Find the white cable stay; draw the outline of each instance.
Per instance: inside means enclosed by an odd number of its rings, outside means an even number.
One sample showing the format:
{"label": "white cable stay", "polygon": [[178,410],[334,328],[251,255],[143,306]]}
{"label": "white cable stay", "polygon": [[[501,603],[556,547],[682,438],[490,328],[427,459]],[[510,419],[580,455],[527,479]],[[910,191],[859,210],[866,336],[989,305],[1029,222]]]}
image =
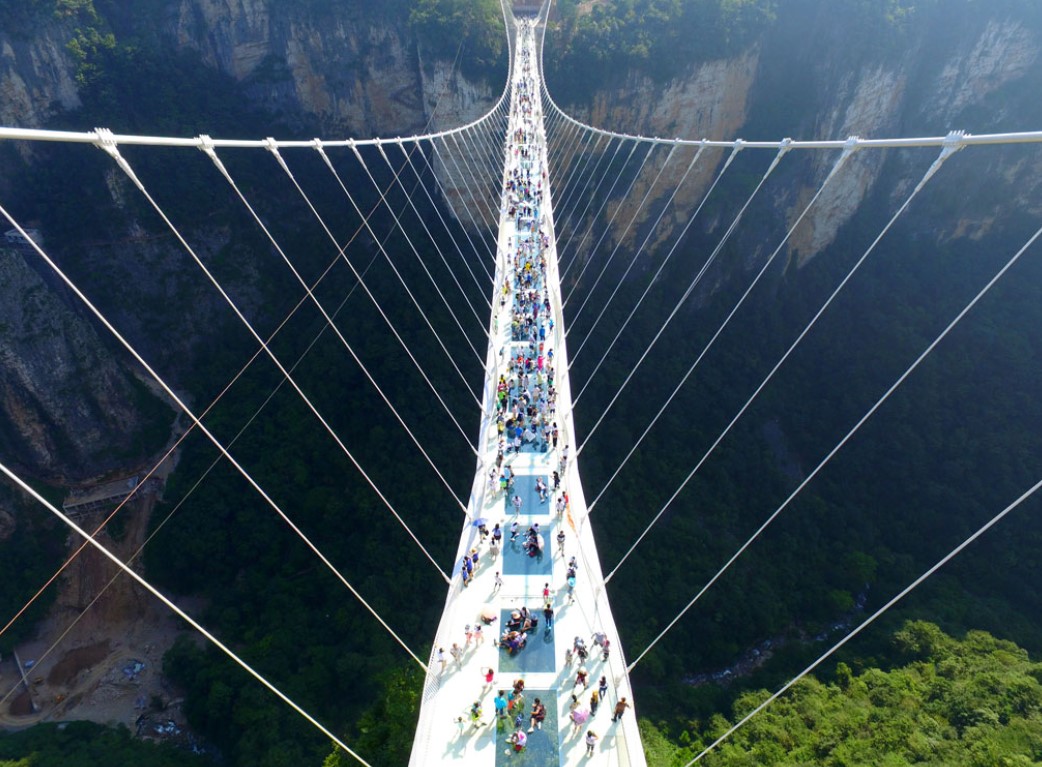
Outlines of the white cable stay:
{"label": "white cable stay", "polygon": [[[482,230],[489,239],[490,243],[494,241],[494,234],[495,226],[498,220],[498,211],[494,201],[488,194],[488,190],[484,187],[483,176],[475,166],[477,162],[475,150],[468,142],[466,134],[451,137],[456,150],[453,160],[458,156],[465,169],[462,178],[469,191],[476,206],[486,218],[486,227]],[[474,187],[469,186],[472,179],[474,183]],[[443,138],[443,144],[448,142]],[[463,146],[459,145],[462,140]]]}
{"label": "white cable stay", "polygon": [[[498,207],[487,197],[475,192],[470,183],[471,178],[475,178],[475,185],[478,185],[477,176],[470,163],[472,152],[461,149],[458,137],[454,135],[450,137],[439,139],[448,151],[448,138],[451,138],[455,147],[455,152],[449,151],[450,156],[455,166],[459,169],[460,175],[475,207],[485,220],[485,224],[480,231],[483,236],[487,238],[490,244],[490,249],[494,250],[495,246],[494,235],[498,221]],[[466,171],[461,170],[457,158],[466,166]]]}
{"label": "white cable stay", "polygon": [[[766,171],[706,260],[695,277],[643,353],[638,362],[633,368],[620,388],[625,387],[637,368],[644,361],[667,327],[693,292],[741,222],[745,212],[784,156],[787,150],[783,148],[776,155]],[[573,408],[603,364],[639,307],[649,293],[655,281],[651,281],[648,285],[624,323],[619,329],[581,389],[572,402]],[[684,237],[690,225],[690,221],[675,242],[673,247],[667,257],[671,255]],[[731,157],[735,157],[734,150]],[[665,260],[660,267],[664,267]]]}
{"label": "white cable stay", "polygon": [[[926,184],[936,173],[950,155],[960,149],[955,143],[943,149],[908,196],[862,255],[855,263],[812,318],[716,439],[630,548],[604,580],[609,581],[682,491],[709,457],[778,371],[857,272],[861,266]],[[751,538],[730,561],[733,561],[751,542]],[[729,562],[716,577],[729,567]]]}
{"label": "white cable stay", "polygon": [[[582,172],[576,176],[572,175],[581,162],[572,163],[569,174],[564,183],[560,188],[565,190],[560,199],[555,205],[555,217],[561,224],[556,227],[558,231],[571,233],[575,223],[574,216],[584,196],[587,196],[587,207],[592,199],[589,192],[592,175],[583,176],[593,166],[594,171],[598,167],[602,156],[598,156],[598,160],[596,165],[591,161],[596,149],[590,151],[588,143],[584,152],[587,161]],[[603,137],[596,136],[598,148]],[[587,134],[588,138],[593,138],[595,134]]]}
{"label": "white cable stay", "polygon": [[[484,322],[477,312],[472,301],[456,275],[456,270],[450,267],[441,246],[431,231],[408,191],[405,188],[399,176],[396,176],[398,184],[404,193],[408,204],[426,234],[428,239],[434,246],[437,253],[450,277],[458,289],[465,303],[468,307],[487,343],[489,335]],[[382,146],[378,151],[393,174],[394,169]],[[421,258],[420,261],[425,271],[431,279],[440,296],[441,292],[436,281],[429,271]],[[454,245],[457,244],[446,224],[447,230]],[[438,216],[444,225],[444,219],[438,210]],[[466,334],[460,324],[460,330]],[[442,295],[443,301],[447,300]],[[468,336],[467,341],[471,343]]]}
{"label": "white cable stay", "polygon": [[[596,497],[586,507],[591,512],[598,502],[642,443],[718,338],[722,333],[769,268],[797,228],[823,192],[829,182],[852,154],[853,150],[845,150],[835,164],[812,198],[804,208],[770,256],[716,331],[639,437],[630,448],[620,464],[609,478],[601,487]],[[621,392],[621,386],[576,451],[576,456],[580,453],[599,426]],[[657,273],[652,282],[658,277]]]}
{"label": "white cable stay", "polygon": [[[471,189],[467,180],[467,175],[463,173],[456,161],[455,156],[449,148],[444,139],[440,139],[456,171],[455,178],[463,180],[463,187],[470,198],[471,204],[463,206],[466,211],[475,230],[475,234],[484,245],[491,261],[495,261],[495,245],[486,234],[489,230],[488,220],[479,222],[475,217],[475,210],[480,218],[482,212]],[[447,172],[450,168],[436,142],[432,139],[430,143],[435,157],[439,160]]]}
{"label": "white cable stay", "polygon": [[[584,290],[585,298],[573,315],[570,321],[570,326],[575,326],[578,320],[604,276],[626,237],[639,217],[674,156],[677,148],[671,146],[667,155],[655,176],[629,220],[616,237],[616,243],[607,259],[604,259],[601,269],[591,286]],[[581,352],[601,317],[614,296],[614,291],[607,301],[601,303],[601,312],[589,328],[583,340],[575,352],[570,354],[569,369],[574,365],[575,359]],[[619,281],[620,286],[629,270],[627,269]],[[643,248],[636,250],[632,264]]]}
{"label": "white cable stay", "polygon": [[[116,146],[110,143],[103,143],[101,146],[135,185],[167,226],[178,241],[229,306],[246,329],[280,371],[304,403],[335,441],[386,507],[430,560],[437,567],[435,561],[388,499],[360,464],[358,463],[323,415],[319,412],[310,399],[259,334],[217,279],[205,265],[176,226],[148,191],[129,163],[121,154]],[[297,532],[329,568],[339,575],[339,572],[301,532]],[[465,507],[454,494],[434,464],[430,463],[449,490],[450,494],[465,512]],[[243,197],[241,198],[259,223],[259,218]],[[296,272],[287,258],[286,262],[296,274]],[[447,582],[448,576],[438,568]],[[272,243],[277,247],[277,243],[271,238]],[[217,158],[215,153],[211,159]],[[280,163],[287,169],[285,163]],[[299,530],[294,525],[294,531]],[[277,153],[274,155],[280,159]],[[225,178],[231,179],[230,175]],[[266,227],[261,227],[266,231]]]}
{"label": "white cable stay", "polygon": [[[477,260],[476,263],[480,266],[486,277],[489,284],[493,281],[493,275],[489,270],[485,260],[471,236],[469,229],[460,218],[460,228],[471,247]],[[438,176],[426,153],[422,149],[420,142],[417,142],[413,145],[420,148],[420,156],[423,160],[425,166],[429,171],[442,198],[448,205],[449,195]],[[470,266],[469,260],[465,260],[468,270]]]}
{"label": "white cable stay", "polygon": [[742,554],[812,480],[905,381],[947,336],[1033,244],[1042,234],[1041,227],[977,293],[877,400],[844,436],[757,530],[710,580],[667,627],[630,666],[639,661],[661,638]]}
{"label": "white cable stay", "polygon": [[[592,194],[588,196],[587,202],[578,218],[573,218],[564,223],[568,230],[563,241],[559,245],[559,250],[567,249],[574,238],[577,223],[587,220],[587,214],[593,202],[597,197],[610,168],[624,143],[618,140],[607,164],[601,173]],[[600,167],[600,162],[609,155],[606,147],[594,168],[594,174]],[[609,139],[609,144],[614,140]]]}
{"label": "white cable stay", "polygon": [[[553,204],[553,217],[562,224],[558,228],[564,230],[568,227],[566,211],[579,186],[578,182],[582,177],[582,173],[590,164],[590,146],[595,138],[600,143],[601,137],[592,133],[587,133],[585,146],[572,152],[573,162],[569,162],[567,173],[563,182],[553,184],[555,189],[560,189],[561,193]],[[587,164],[581,161],[585,159]]]}
{"label": "white cable stay", "polygon": [[[283,520],[342,583],[369,611],[419,665],[426,669],[425,665],[363,597],[271,497],[256,481],[252,476],[231,454],[169,385],[147,362],[79,288],[27,234],[22,225],[0,204],[0,212],[30,244],[30,246],[52,271],[77,297],[83,304],[142,367],[145,371],[163,390],[262,498]],[[287,380],[292,380],[284,369]]]}
{"label": "white cable stay", "polygon": [[[218,454],[192,485],[126,560],[127,566],[131,565],[221,462],[224,458]],[[137,493],[155,473],[164,462],[168,460],[194,430],[194,424],[190,424],[136,486],[94,530],[90,535],[97,536],[109,522]],[[73,629],[122,575],[118,569],[90,601],[37,659],[37,666],[53,652]],[[89,540],[84,540],[26,604],[8,623],[0,632],[1,637],[25,611],[90,544]],[[287,381],[283,378],[273,389],[227,444],[229,450],[249,428]],[[226,394],[262,352],[259,348],[250,360],[233,378],[205,411],[200,414],[200,419],[205,418],[222,397]],[[289,369],[293,373],[328,329],[328,325],[322,325],[312,340]],[[346,294],[332,314],[335,320],[353,293],[356,285]],[[0,705],[4,704],[21,685],[20,681],[0,699]],[[301,299],[296,309],[306,303],[306,299]],[[369,266],[376,261],[374,254]]]}
{"label": "white cable stay", "polygon": [[[438,205],[430,191],[423,182],[421,175],[413,163],[409,152],[400,144],[399,149],[405,157],[407,165],[412,171],[417,180],[417,187],[422,188],[427,199],[453,244],[462,262],[478,291],[485,306],[491,310],[491,302],[485,294],[488,285],[482,285],[470,264],[452,230],[441,211],[442,206]],[[457,271],[446,264],[447,269],[453,274]],[[413,144],[414,149],[422,152],[418,144]],[[466,294],[461,285],[460,290]],[[482,330],[487,334],[488,330]]]}
{"label": "white cable stay", "polygon": [[[327,325],[334,333],[428,463],[450,495],[462,509],[466,508],[429,454],[375,379],[365,364],[358,356],[344,335],[293,264],[267,226],[247,199],[213,148],[208,146],[204,151],[217,169],[227,181],[271,244],[303,288],[307,296],[322,315]],[[368,476],[362,466],[339,436],[322,416],[316,412],[316,416],[345,455],[361,474]],[[436,565],[433,558],[420,543],[427,557]],[[297,388],[291,379],[290,384]],[[311,403],[305,399],[310,408]],[[408,527],[402,520],[403,526]],[[392,508],[392,513],[397,514]]]}
{"label": "white cable stay", "polygon": [[[479,365],[483,364],[483,360],[474,346],[448,301],[435,280],[400,219],[394,211],[357,147],[353,147],[353,153],[387,209],[391,214],[395,224],[404,237],[410,249],[428,277],[456,325]],[[403,288],[451,364],[457,370],[468,391],[477,398],[456,362],[454,356],[436,330],[392,259],[387,258],[388,264],[397,276]],[[282,163],[284,169],[290,177],[332,242],[336,244],[336,238],[293,175],[288,166]],[[272,150],[278,156],[277,148]]]}
{"label": "white cable stay", "polygon": [[[616,206],[609,219],[602,227],[600,236],[589,252],[590,256],[584,264],[572,287],[564,297],[562,306],[566,308],[588,268],[593,262],[598,249],[611,231],[616,218],[623,208],[621,204]],[[657,147],[651,144],[642,159],[640,165],[630,181],[621,199],[628,199],[638,181],[641,177],[652,154]],[[578,254],[569,262],[565,272],[574,264]],[[565,334],[567,338],[575,324],[570,324]],[[604,202],[607,203],[614,188],[614,184]],[[616,181],[620,178],[626,166],[624,165],[620,170],[619,176]],[[596,218],[590,224],[591,229]]]}
{"label": "white cable stay", "polygon": [[[569,370],[574,364],[575,358],[579,355],[606,312],[640,256],[644,251],[683,184],[700,159],[704,149],[700,147],[694,155],[667,199],[662,206],[654,222],[648,229],[648,233],[634,253],[628,265],[607,300],[601,303],[600,311],[589,328],[575,353],[570,357]],[[674,247],[660,263],[658,269],[620,329],[619,336],[647,294],[651,290],[675,249]],[[605,352],[605,356],[614,345],[614,340]],[[588,385],[593,373],[591,373],[584,386]]]}
{"label": "white cable stay", "polygon": [[827,659],[936,572],[1006,516],[1035,494],[1042,486],[1041,479],[947,554],[861,623],[767,699],[756,707],[684,766],[691,767],[727,739],[735,732]]}
{"label": "white cable stay", "polygon": [[[571,205],[568,213],[559,217],[562,223],[559,229],[571,232],[575,230],[575,225],[578,221],[582,221],[589,210],[598,189],[606,174],[602,173],[598,176],[594,194],[589,194],[593,179],[607,154],[601,141],[604,137],[599,137],[591,153],[597,155],[596,164],[591,157],[584,169],[585,177],[580,175],[575,184],[574,202],[567,200],[564,205]],[[582,209],[582,213],[576,220],[575,216],[582,198],[579,194],[578,189],[587,192],[587,205]],[[556,211],[562,211],[563,207],[559,206]]]}
{"label": "white cable stay", "polygon": [[41,505],[61,520],[66,526],[85,539],[88,543],[176,614],[266,688],[359,762],[367,767],[371,767],[368,762],[355,752],[341,739],[289,697],[259,672],[145,579],[102,545],[91,535],[81,528],[65,514],[44,498],[16,474],[4,463],[0,462],[0,471]]}
{"label": "white cable stay", "polygon": [[[471,444],[465,431],[419,362],[413,354],[410,348],[363,279],[352,262],[344,254],[343,259],[359,282],[388,327],[421,375],[457,428],[467,441],[474,453],[478,454],[475,446]],[[361,209],[325,151],[324,144],[316,138],[314,147],[329,169],[357,215],[362,215]],[[381,254],[390,264],[391,260],[385,246],[385,242],[376,235],[368,221],[364,219],[363,224],[376,243]],[[455,369],[464,382],[466,392],[480,405],[474,393],[466,383],[465,377],[453,360],[449,359]],[[336,244],[335,238],[330,231],[328,234]],[[383,196],[380,203],[385,205]],[[421,310],[421,316],[426,319]]]}
{"label": "white cable stay", "polygon": [[[136,496],[138,492],[195,429],[195,423],[190,423],[159,460],[144,474],[143,478],[95,529],[93,535],[99,534],[119,511]],[[0,630],[1,638],[9,629],[89,544],[85,540]],[[263,353],[262,348],[258,347],[250,358],[199,415],[200,420],[205,419],[225,395]],[[197,488],[205,477],[222,460],[219,454],[167,516],[148,537],[146,544]],[[258,416],[285,383],[282,379],[229,443],[228,447],[232,446]],[[305,294],[266,339],[269,346],[307,301]],[[321,337],[328,326],[323,325],[303,352],[289,369],[292,374]],[[309,288],[313,293],[341,259],[339,253],[329,264]],[[359,286],[357,282],[347,292],[331,316],[335,319]],[[365,228],[361,223],[344,246],[345,250]],[[367,274],[377,258],[375,254],[361,274]],[[373,216],[379,207],[379,203],[370,210],[367,218]],[[435,562],[436,569],[440,569]]]}
{"label": "white cable stay", "polygon": [[[465,203],[463,188],[457,184],[456,188],[463,203],[462,207],[472,225],[468,227],[461,217],[457,214],[465,234],[479,258],[478,262],[490,280],[492,280],[492,274],[489,270],[486,261],[494,263],[495,259],[494,247],[490,243],[487,238],[481,236],[481,231],[485,228],[486,224],[479,222],[475,217],[473,206]],[[444,200],[451,205],[451,196],[448,190],[441,180],[431,161],[426,154],[422,153],[426,164],[434,175],[436,184]],[[431,157],[440,162],[451,180],[451,172],[436,143],[432,139],[429,143],[431,148]],[[482,244],[485,256],[481,255],[474,243],[475,238]]]}

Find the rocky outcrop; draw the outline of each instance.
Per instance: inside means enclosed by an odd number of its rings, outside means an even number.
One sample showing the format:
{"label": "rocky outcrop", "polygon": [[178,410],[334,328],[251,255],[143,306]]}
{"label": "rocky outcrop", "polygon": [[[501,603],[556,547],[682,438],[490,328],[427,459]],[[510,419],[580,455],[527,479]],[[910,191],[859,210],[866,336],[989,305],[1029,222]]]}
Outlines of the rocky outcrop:
{"label": "rocky outcrop", "polygon": [[[614,88],[593,94],[588,102],[565,105],[566,110],[592,125],[637,134],[687,138],[806,139],[944,134],[956,128],[978,133],[1037,128],[1031,94],[1042,90],[1042,18],[1014,18],[997,9],[991,17],[968,8],[955,13],[945,11],[946,34],[938,35],[937,19],[927,11],[890,30],[876,30],[877,41],[861,39],[862,30],[838,23],[829,13],[799,18],[796,9],[749,47],[726,59],[701,62],[671,82],[658,83],[633,72],[621,76]],[[875,187],[885,169],[886,153],[859,154],[833,179],[787,245],[788,262],[799,266],[825,251]],[[776,219],[791,225],[835,163],[836,153],[818,153],[772,197]],[[988,207],[956,218],[947,232],[934,232],[936,237],[979,236],[1001,212]],[[678,195],[678,209],[689,209],[705,190],[725,157],[717,156],[700,172],[693,173]],[[639,227],[673,189],[687,162],[675,155],[672,169],[667,170],[634,225]],[[1042,164],[1019,157],[1004,172],[1027,190],[1035,186]],[[648,190],[662,163],[649,162],[634,186],[635,192]],[[633,231],[625,228],[630,216],[618,215],[611,234],[633,244]],[[655,239],[664,242],[685,220],[668,216]],[[911,176],[922,172],[921,164],[899,160],[898,168]],[[771,252],[749,241],[745,251]],[[641,197],[630,196],[622,205],[634,207]],[[1030,205],[1030,195],[1024,194],[1018,204]],[[779,81],[792,90],[778,93]]]}
{"label": "rocky outcrop", "polygon": [[288,121],[307,116],[319,122],[328,137],[386,135],[405,135],[422,132],[435,109],[433,124],[439,127],[463,124],[486,112],[499,93],[486,84],[467,82],[449,62],[432,63],[428,74],[419,66],[415,43],[408,28],[357,16],[314,12],[296,5],[265,0],[180,0],[171,32],[179,48],[196,50],[208,64],[242,82],[256,102]]}
{"label": "rocky outcrop", "polygon": [[75,63],[65,46],[70,38],[69,30],[56,22],[50,22],[37,27],[31,37],[11,36],[0,29],[0,124],[9,126],[38,127],[60,111],[76,108],[80,104],[75,75]]}
{"label": "rocky outcrop", "polygon": [[136,456],[138,436],[145,426],[138,404],[143,391],[100,338],[92,325],[76,312],[29,266],[21,250],[0,250],[0,306],[5,307],[0,325],[0,412],[6,427],[0,433],[5,452],[17,466],[30,467],[34,474],[58,483],[80,480],[121,468],[130,457]]}

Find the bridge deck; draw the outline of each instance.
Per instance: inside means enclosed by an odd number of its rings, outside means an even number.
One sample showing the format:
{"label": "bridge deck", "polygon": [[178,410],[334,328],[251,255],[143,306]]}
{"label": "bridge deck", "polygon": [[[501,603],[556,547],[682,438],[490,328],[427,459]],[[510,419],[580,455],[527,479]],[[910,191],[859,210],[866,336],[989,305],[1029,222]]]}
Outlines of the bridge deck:
{"label": "bridge deck", "polygon": [[[540,97],[538,64],[531,22],[521,21],[512,84],[490,345],[487,360],[479,462],[449,593],[431,657],[411,764],[418,766],[467,761],[473,765],[645,765],[633,709],[613,723],[614,706],[622,698],[632,701],[623,655],[609,607],[575,460],[565,460],[574,434],[544,130]],[[499,719],[494,701],[500,690],[510,693],[516,680],[525,681],[522,721],[527,747],[518,754],[508,741],[515,732],[516,709]],[[526,606],[539,624],[526,633],[526,645],[515,653],[495,646],[512,612]],[[522,404],[526,393],[538,415],[523,420],[520,451],[512,449],[509,435],[515,399]],[[525,550],[526,532],[538,522],[543,550],[532,557]],[[476,548],[480,556],[471,582],[463,586],[462,559]],[[527,734],[536,697],[547,707],[542,727]],[[577,637],[582,638],[589,653],[586,662],[565,660]],[[552,629],[545,625],[543,589],[549,585],[554,616]],[[501,554],[493,560],[491,532],[498,523],[503,533]],[[592,696],[604,676],[608,692],[592,714]],[[568,594],[567,577],[571,557],[576,563],[574,599]],[[549,401],[550,371],[556,372],[556,408]],[[591,756],[587,756],[586,735],[592,730],[598,737]],[[611,649],[606,658],[594,639],[603,633]],[[581,666],[588,671],[589,687],[575,684]],[[540,305],[548,297],[549,313],[525,300],[533,294]],[[503,472],[514,475],[508,490],[499,488]],[[589,717],[580,724],[573,723],[573,693],[578,700],[577,718]],[[485,541],[475,522],[483,518],[490,535]],[[481,626],[482,638],[467,637],[467,627]],[[539,478],[548,486],[544,501],[536,489]],[[518,368],[531,364],[526,385]],[[511,542],[511,525],[518,522],[518,536]],[[476,722],[471,715],[475,703],[482,711]],[[553,472],[560,474],[560,486],[555,492]],[[565,530],[563,551],[555,537]],[[495,672],[492,684],[485,683],[487,670]],[[462,650],[458,662],[453,653],[454,643]],[[559,429],[555,446],[552,431],[554,423]],[[487,626],[481,614],[496,619]]]}

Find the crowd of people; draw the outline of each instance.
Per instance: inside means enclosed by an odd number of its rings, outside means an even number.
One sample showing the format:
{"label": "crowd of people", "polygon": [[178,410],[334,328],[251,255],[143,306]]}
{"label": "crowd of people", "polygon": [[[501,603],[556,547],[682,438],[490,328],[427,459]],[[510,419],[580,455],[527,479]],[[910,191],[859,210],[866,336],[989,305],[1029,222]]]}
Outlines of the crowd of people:
{"label": "crowd of people", "polygon": [[[509,526],[509,543],[533,558],[543,553],[546,544],[539,523],[533,520],[525,532],[521,516],[527,511],[510,464],[521,453],[546,454],[547,471],[535,477],[537,503],[556,510],[558,520],[556,540],[563,564],[565,555],[565,517],[570,518],[568,495],[561,483],[568,465],[568,447],[557,421],[558,390],[554,307],[548,274],[551,239],[543,216],[548,182],[542,122],[533,59],[533,36],[530,22],[522,21],[513,98],[511,136],[513,158],[505,178],[502,215],[513,227],[507,251],[501,255],[494,328],[503,328],[492,414],[496,449],[495,466],[488,469],[488,499],[501,498],[513,520]],[[604,632],[596,631],[588,645],[600,649],[598,658],[578,635],[565,655],[565,666],[558,671],[568,677],[575,658],[580,662],[569,694],[572,702],[568,715],[576,735],[607,701],[609,688],[607,668],[610,644]],[[511,754],[525,751],[548,715],[546,706],[538,696],[527,713],[523,679],[516,679],[511,689],[501,689],[494,698],[495,716],[490,724],[500,724]],[[523,652],[532,634],[540,628],[540,618],[523,604],[513,610],[493,643],[510,656]],[[488,542],[491,562],[497,561],[507,522],[497,523],[491,531],[481,519],[477,544],[463,558],[458,567],[465,587],[472,583],[481,562],[480,548]],[[463,647],[454,642],[448,658],[440,648],[436,657],[444,671],[450,660],[459,669],[466,650],[478,644],[469,625]],[[542,629],[551,637],[554,624],[554,597],[548,582],[542,591]],[[575,555],[566,563],[564,583],[569,604],[574,601],[579,565]],[[484,725],[480,698],[457,719],[462,736],[468,719],[473,729]],[[583,740],[591,756],[600,737],[588,726]],[[482,668],[485,690],[493,689],[494,669]],[[487,626],[496,620],[488,604],[479,619]],[[617,718],[630,705],[621,697],[614,710]],[[504,583],[497,569],[493,595]]]}

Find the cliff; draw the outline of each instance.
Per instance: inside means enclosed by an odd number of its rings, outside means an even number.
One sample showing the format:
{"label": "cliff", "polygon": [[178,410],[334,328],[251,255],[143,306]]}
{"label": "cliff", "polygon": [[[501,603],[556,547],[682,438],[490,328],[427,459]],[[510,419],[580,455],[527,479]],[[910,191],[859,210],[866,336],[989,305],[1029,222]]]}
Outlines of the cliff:
{"label": "cliff", "polygon": [[[1042,8],[1004,2],[984,9],[976,4],[929,4],[898,19],[869,24],[852,12],[854,4],[839,4],[827,10],[821,3],[799,2],[781,6],[775,20],[728,56],[694,61],[678,76],[662,81],[642,69],[627,69],[589,97],[562,104],[565,110],[591,125],[629,133],[698,139],[841,139],[854,134],[865,138],[910,135],[944,135],[953,129],[979,133],[1037,129],[1042,121],[1036,99],[1027,96],[1042,89]],[[880,181],[887,155],[862,153],[829,186],[787,247],[791,263],[802,264],[824,252]],[[791,223],[828,173],[835,158],[818,152],[810,159],[785,159],[800,168],[771,202],[776,219]],[[944,226],[946,231],[932,233],[937,239],[978,236],[1011,210],[1006,207],[964,211]],[[710,157],[681,189],[680,200],[687,209],[703,195],[727,156],[719,151]],[[1012,206],[1030,212],[1042,160],[1012,162],[1005,172],[1025,192]],[[636,224],[647,223],[659,200],[675,186],[688,162],[678,153]],[[648,187],[661,165],[650,163],[635,188]],[[555,47],[566,43],[548,34],[547,57],[553,62]],[[635,195],[624,204],[633,213],[640,198]],[[549,83],[553,93],[555,78],[565,74],[550,72]]]}
{"label": "cliff", "polygon": [[[485,113],[499,96],[501,84],[466,79],[455,62],[424,55],[407,21],[388,12],[363,11],[354,3],[282,3],[271,0],[182,0],[174,4],[142,4],[124,8],[86,4],[66,15],[27,11],[0,24],[0,125],[86,129],[98,124],[119,131],[188,135],[211,123],[206,110],[221,109],[219,119],[239,136],[323,137],[402,135],[464,124]],[[21,143],[0,147],[0,191],[15,214],[45,229],[49,252],[81,282],[125,335],[177,385],[184,385],[187,371],[199,363],[199,348],[213,348],[227,321],[227,308],[151,214],[123,175],[93,158],[54,153],[50,147]],[[51,290],[49,273],[32,254],[4,256],[3,353],[0,357],[0,440],[20,456],[24,470],[53,481],[76,483],[142,458],[131,449],[154,403],[135,387],[121,351],[114,356],[64,292]],[[242,306],[254,310],[266,300],[265,277],[250,267],[254,243],[238,241],[234,229],[223,221],[191,224],[186,232],[205,259],[230,259],[239,265],[224,275]],[[85,198],[56,208],[42,203],[71,181],[88,187]],[[191,213],[227,217],[231,208],[219,192]],[[192,194],[196,178],[187,170],[175,196]],[[201,93],[209,71],[214,91]],[[252,115],[248,124],[223,113]],[[154,308],[148,315],[135,310],[143,304]]]}
{"label": "cliff", "polygon": [[97,331],[79,312],[71,311],[59,291],[46,284],[17,249],[0,250],[0,304],[4,309],[0,332],[0,416],[6,427],[0,431],[0,443],[12,463],[54,483],[75,482],[83,478],[123,470],[137,458],[148,417],[163,417],[145,404],[145,387],[117,362],[111,347],[100,339]]}

